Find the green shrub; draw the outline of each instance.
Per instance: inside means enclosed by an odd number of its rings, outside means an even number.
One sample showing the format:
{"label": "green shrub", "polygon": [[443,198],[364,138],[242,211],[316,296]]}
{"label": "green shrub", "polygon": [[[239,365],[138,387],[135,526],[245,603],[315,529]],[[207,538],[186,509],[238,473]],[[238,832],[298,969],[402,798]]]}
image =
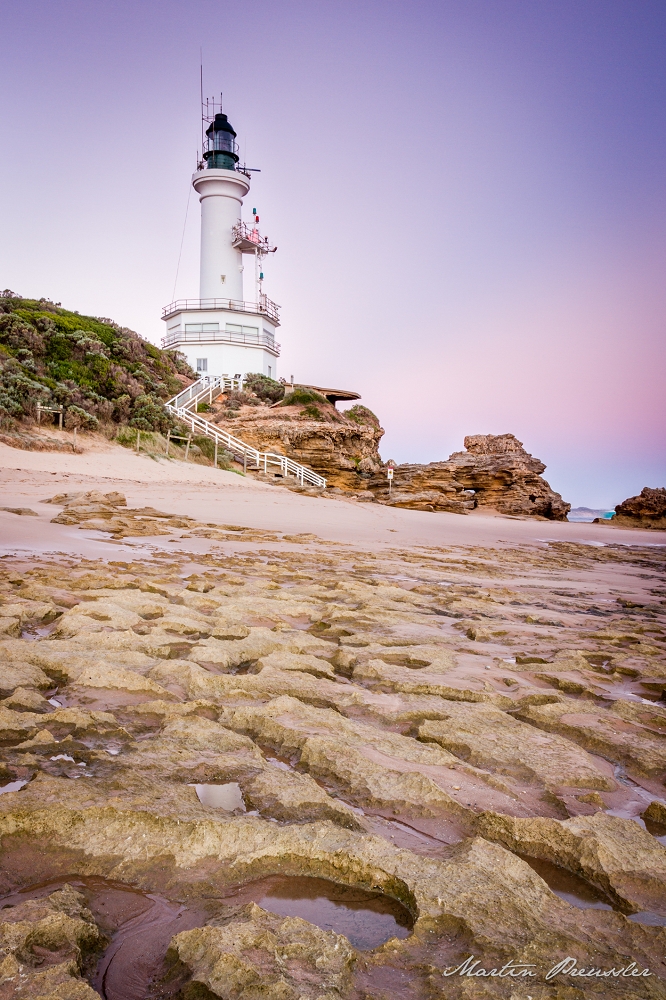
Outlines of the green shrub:
{"label": "green shrub", "polygon": [[38,400],[47,405],[63,405],[69,415],[68,425],[93,428],[100,422],[128,422],[143,430],[165,430],[173,424],[162,403],[183,387],[176,375],[183,374],[194,380],[195,375],[178,352],[165,352],[143,340],[134,332],[107,319],[82,316],[45,300],[23,299],[6,290],[0,296],[0,422],[9,427],[18,419],[35,416]]}
{"label": "green shrub", "polygon": [[314,404],[310,404],[300,411],[300,416],[301,416],[320,421],[325,419],[325,418],[318,406]]}
{"label": "green shrub", "polygon": [[71,429],[75,428],[92,431],[98,429],[99,423],[97,418],[79,406],[71,405],[66,410],[64,420],[65,429]]}
{"label": "green shrub", "polygon": [[202,412],[204,413],[212,411],[212,406],[208,403],[203,402],[197,405],[197,412]]}
{"label": "green shrub", "polygon": [[326,404],[329,402],[325,397],[313,390],[297,388],[285,396],[281,403],[282,406],[301,405],[305,405],[313,403]]}
{"label": "green shrub", "polygon": [[134,401],[130,425],[145,431],[158,430],[165,432],[174,426],[173,418],[167,413],[160,399],[151,394],[146,394],[138,397]]}
{"label": "green shrub", "polygon": [[356,404],[348,410],[343,411],[343,416],[352,421],[360,425],[371,425],[377,427],[381,426],[379,420],[375,414],[368,408],[360,404]]}
{"label": "green shrub", "polygon": [[285,388],[283,384],[260,373],[248,373],[244,379],[244,386],[247,392],[254,392],[259,399],[265,402],[276,402],[282,399],[285,393]]}

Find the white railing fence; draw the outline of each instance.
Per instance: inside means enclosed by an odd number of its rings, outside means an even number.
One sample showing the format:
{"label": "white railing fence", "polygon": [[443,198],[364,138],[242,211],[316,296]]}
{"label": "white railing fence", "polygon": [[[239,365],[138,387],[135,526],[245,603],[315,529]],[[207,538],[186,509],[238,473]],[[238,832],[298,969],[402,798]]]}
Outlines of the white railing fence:
{"label": "white railing fence", "polygon": [[291,476],[303,485],[311,485],[321,488],[326,488],[326,479],[308,467],[297,462],[286,456],[258,450],[206,420],[196,412],[198,405],[203,402],[211,402],[221,392],[233,389],[242,389],[243,380],[225,376],[203,377],[165,403],[167,410],[180,421],[188,426],[192,432],[208,437],[226,450],[243,463],[244,469],[253,468],[267,473],[269,468],[279,467],[281,473],[285,478]]}

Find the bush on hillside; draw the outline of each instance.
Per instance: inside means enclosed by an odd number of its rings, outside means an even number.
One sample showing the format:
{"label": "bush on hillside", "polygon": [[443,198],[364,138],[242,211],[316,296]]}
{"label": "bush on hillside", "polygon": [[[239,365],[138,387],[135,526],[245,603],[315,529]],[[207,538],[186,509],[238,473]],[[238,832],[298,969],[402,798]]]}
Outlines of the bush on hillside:
{"label": "bush on hillside", "polygon": [[227,392],[224,401],[224,406],[227,410],[236,411],[240,410],[243,405],[260,405],[256,399],[249,396],[246,392],[238,390],[232,390]]}
{"label": "bush on hillside", "polygon": [[281,406],[301,405],[305,406],[313,403],[328,404],[328,400],[322,395],[313,390],[300,388],[296,388],[285,396],[281,402]]}
{"label": "bush on hillside", "polygon": [[244,379],[244,387],[247,392],[253,392],[260,400],[270,403],[276,402],[282,399],[285,393],[285,388],[283,384],[260,373],[248,373]]}
{"label": "bush on hillside", "polygon": [[299,413],[299,415],[309,419],[312,419],[321,421],[326,419],[322,412],[316,404],[308,404]]}
{"label": "bush on hillside", "polygon": [[84,316],[65,310],[49,301],[23,299],[7,290],[0,294],[0,425],[11,428],[17,420],[36,417],[36,404],[65,407],[65,426],[93,429],[100,423],[127,423],[143,430],[167,430],[173,423],[162,403],[182,388],[182,380],[176,376],[197,377],[178,352],[162,351],[133,332],[108,320]]}
{"label": "bush on hillside", "polygon": [[343,412],[343,416],[356,423],[362,425],[371,425],[376,427],[380,427],[380,422],[376,415],[368,408],[359,404],[357,404]]}

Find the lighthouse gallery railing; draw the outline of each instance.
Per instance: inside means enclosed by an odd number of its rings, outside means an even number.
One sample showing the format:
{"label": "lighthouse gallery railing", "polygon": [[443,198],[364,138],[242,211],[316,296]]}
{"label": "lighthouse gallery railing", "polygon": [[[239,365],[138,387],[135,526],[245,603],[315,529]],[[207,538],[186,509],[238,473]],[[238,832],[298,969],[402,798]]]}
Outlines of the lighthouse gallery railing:
{"label": "lighthouse gallery railing", "polygon": [[204,311],[209,310],[226,310],[235,312],[264,315],[277,325],[280,325],[279,312],[279,306],[262,293],[259,297],[259,302],[251,302],[222,298],[200,299],[179,299],[162,308],[162,319],[166,320],[178,312],[192,310]]}

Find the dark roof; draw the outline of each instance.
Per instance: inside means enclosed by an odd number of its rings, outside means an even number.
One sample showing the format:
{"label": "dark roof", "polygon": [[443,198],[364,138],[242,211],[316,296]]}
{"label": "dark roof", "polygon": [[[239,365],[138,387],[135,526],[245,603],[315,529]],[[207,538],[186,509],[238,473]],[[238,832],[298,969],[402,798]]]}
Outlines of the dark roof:
{"label": "dark roof", "polygon": [[337,401],[350,401],[360,399],[361,395],[354,391],[329,388],[301,383],[294,383],[294,388],[310,389],[315,391],[326,397],[334,406]]}
{"label": "dark roof", "polygon": [[213,121],[206,130],[206,134],[223,131],[231,133],[235,138],[237,134],[230,123],[228,121],[227,115],[223,113],[217,113]]}

